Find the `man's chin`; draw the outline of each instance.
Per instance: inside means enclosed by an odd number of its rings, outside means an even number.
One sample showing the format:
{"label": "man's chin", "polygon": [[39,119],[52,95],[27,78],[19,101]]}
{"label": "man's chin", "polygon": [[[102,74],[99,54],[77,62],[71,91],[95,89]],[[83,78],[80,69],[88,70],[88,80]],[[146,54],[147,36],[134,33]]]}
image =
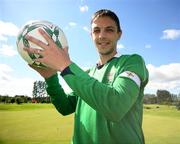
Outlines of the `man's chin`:
{"label": "man's chin", "polygon": [[109,55],[113,53],[112,51],[105,51],[107,52],[103,51],[105,52],[100,51],[100,53],[99,51],[100,55],[105,55],[103,56],[108,55]]}

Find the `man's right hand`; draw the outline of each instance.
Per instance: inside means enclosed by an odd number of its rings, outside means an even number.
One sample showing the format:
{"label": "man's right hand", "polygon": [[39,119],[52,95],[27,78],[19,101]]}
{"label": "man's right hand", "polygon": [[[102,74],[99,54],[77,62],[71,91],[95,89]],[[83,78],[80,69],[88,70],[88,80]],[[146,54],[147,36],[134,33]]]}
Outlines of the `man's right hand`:
{"label": "man's right hand", "polygon": [[57,71],[53,69],[46,67],[48,68],[39,68],[35,66],[31,65],[29,65],[30,67],[36,71],[43,77],[46,79],[52,76],[57,73]]}

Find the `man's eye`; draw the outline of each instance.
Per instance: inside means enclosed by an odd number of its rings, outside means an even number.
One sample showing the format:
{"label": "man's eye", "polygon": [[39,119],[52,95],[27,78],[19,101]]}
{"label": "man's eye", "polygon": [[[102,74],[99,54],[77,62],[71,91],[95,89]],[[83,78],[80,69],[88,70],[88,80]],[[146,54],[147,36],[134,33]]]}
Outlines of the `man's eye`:
{"label": "man's eye", "polygon": [[99,29],[95,29],[94,31],[93,29],[93,33],[99,33],[101,31]]}
{"label": "man's eye", "polygon": [[112,29],[106,29],[107,32],[114,32],[114,30]]}

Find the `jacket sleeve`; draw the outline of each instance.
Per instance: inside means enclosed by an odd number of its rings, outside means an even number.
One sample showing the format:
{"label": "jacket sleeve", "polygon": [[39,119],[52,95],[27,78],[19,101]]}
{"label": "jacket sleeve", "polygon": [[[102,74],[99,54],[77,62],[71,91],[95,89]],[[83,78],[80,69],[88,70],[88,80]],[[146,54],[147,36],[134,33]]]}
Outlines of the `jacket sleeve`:
{"label": "jacket sleeve", "polygon": [[56,74],[47,79],[45,79],[47,87],[46,88],[48,94],[50,95],[51,99],[52,102],[58,111],[59,112],[63,115],[67,115],[72,113],[74,112],[76,108],[77,98],[74,94],[74,93],[69,94],[67,95],[64,91],[60,84],[59,83],[58,75]]}
{"label": "jacket sleeve", "polygon": [[[77,66],[76,64],[72,63],[69,67],[70,71],[71,70],[72,74],[68,74],[63,76],[64,79],[74,92],[80,97],[89,105],[96,110],[104,115],[108,119],[112,121],[118,121],[122,119],[136,101],[139,94],[140,89],[136,83],[130,79],[123,77],[117,76],[112,86],[107,85],[98,81],[95,79],[91,77]],[[133,69],[139,69],[143,70],[144,66],[142,62],[140,63],[136,63],[126,62],[127,68],[125,69],[132,69],[132,67],[137,67]]]}

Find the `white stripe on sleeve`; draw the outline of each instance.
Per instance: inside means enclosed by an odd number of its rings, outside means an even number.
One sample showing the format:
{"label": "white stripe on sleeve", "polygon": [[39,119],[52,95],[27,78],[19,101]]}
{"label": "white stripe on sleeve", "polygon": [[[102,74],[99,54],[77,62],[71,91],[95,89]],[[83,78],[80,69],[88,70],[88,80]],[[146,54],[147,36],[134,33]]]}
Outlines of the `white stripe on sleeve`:
{"label": "white stripe on sleeve", "polygon": [[134,81],[138,86],[139,88],[141,83],[139,76],[133,72],[129,71],[124,71],[123,73],[119,74],[119,77],[126,77]]}

